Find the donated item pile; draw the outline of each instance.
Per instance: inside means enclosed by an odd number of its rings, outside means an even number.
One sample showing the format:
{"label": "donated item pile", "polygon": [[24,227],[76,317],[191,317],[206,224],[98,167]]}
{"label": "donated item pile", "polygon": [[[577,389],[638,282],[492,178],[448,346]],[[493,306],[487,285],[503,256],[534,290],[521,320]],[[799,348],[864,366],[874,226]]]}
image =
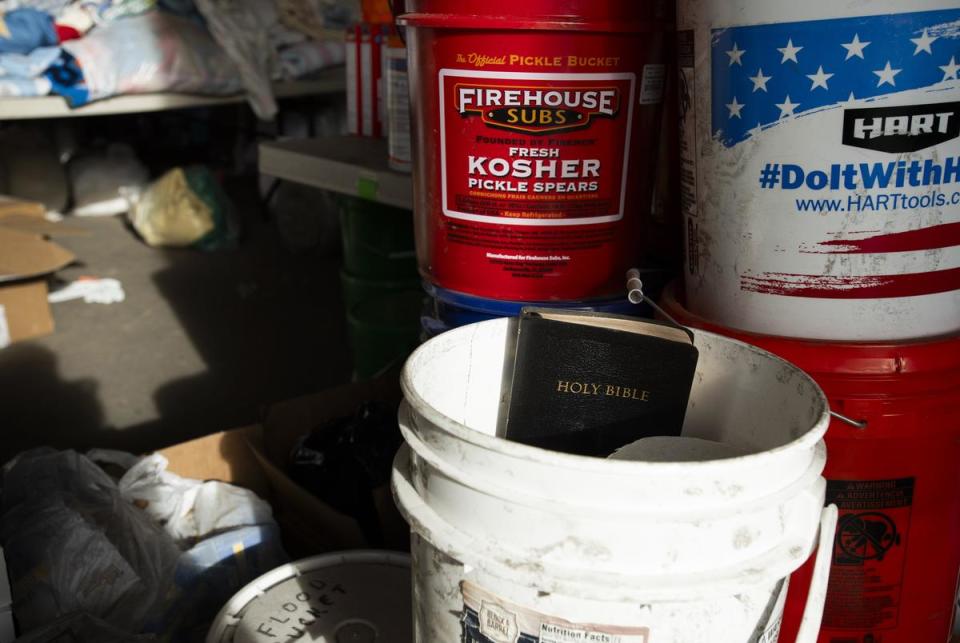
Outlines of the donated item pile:
{"label": "donated item pile", "polygon": [[[955,626],[960,553],[960,5],[942,0],[806,0],[608,0],[408,0],[392,25],[371,19],[346,32],[348,121],[353,135],[388,138],[389,168],[413,173],[414,213],[355,197],[340,200],[344,251],[342,282],[358,379],[369,379],[405,362],[398,380],[404,401],[388,396],[348,417],[313,424],[294,446],[276,449],[291,462],[297,500],[312,498],[356,520],[368,546],[397,542],[371,538],[384,524],[379,498],[389,472],[393,501],[409,526],[411,555],[367,550],[329,554],[279,566],[246,586],[221,608],[207,642],[319,640],[407,643],[947,643]],[[292,512],[322,523],[337,512]],[[672,253],[683,277],[667,285]],[[307,423],[314,412],[289,412]]]}

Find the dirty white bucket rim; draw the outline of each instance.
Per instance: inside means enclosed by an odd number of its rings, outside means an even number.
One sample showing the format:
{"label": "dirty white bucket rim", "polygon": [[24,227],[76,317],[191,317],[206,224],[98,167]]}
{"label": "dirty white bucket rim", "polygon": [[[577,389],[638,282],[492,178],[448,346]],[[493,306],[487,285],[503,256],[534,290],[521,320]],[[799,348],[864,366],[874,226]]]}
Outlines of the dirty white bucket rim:
{"label": "dirty white bucket rim", "polygon": [[[553,451],[507,440],[470,427],[438,411],[421,396],[413,382],[413,371],[419,367],[418,359],[429,353],[428,342],[420,346],[410,355],[401,372],[400,385],[404,396],[424,419],[457,438],[484,448],[497,449],[505,443],[511,444],[511,457],[544,464],[566,464],[590,471],[624,473],[643,466],[647,472],[658,471],[673,473],[679,470],[688,471],[692,468],[704,473],[716,468],[727,468],[734,462],[743,466],[761,465],[789,451],[813,446],[824,437],[830,422],[829,407],[824,392],[814,380],[809,380],[818,399],[817,421],[808,431],[791,441],[770,449],[738,456],[691,462],[652,462],[608,459]],[[748,343],[700,329],[690,329],[694,335],[694,346],[699,335],[712,336],[746,348],[752,352],[780,363],[792,371],[804,373],[800,368],[776,355]],[[445,335],[471,332],[474,326],[499,322],[503,320],[491,320],[465,326],[448,331]]]}
{"label": "dirty white bucket rim", "polygon": [[[430,450],[411,427],[417,427],[419,411],[414,411],[407,401],[402,401],[398,411],[401,433],[407,446],[439,473],[455,478],[462,484],[482,493],[509,496],[512,503],[518,506],[537,507],[554,506],[558,504],[575,508],[579,503],[568,498],[559,504],[555,497],[534,495],[530,492],[507,488],[499,485],[496,479],[475,477],[461,470],[457,471],[441,458],[430,454]],[[789,496],[810,485],[812,480],[821,476],[823,467],[823,458],[813,460],[807,470],[799,477],[788,485],[761,497],[746,502],[735,501],[738,510],[747,511],[780,498]],[[628,507],[608,508],[595,501],[588,504],[592,515],[601,515],[607,513],[635,517],[647,514],[670,514],[671,510],[660,507],[656,508],[646,507],[641,503]],[[688,517],[692,522],[730,511],[728,507],[718,501],[712,507],[699,510],[696,517]],[[635,464],[644,467],[651,463],[645,461],[629,460]],[[676,515],[688,515],[689,509],[676,509]],[[735,457],[719,460],[727,463],[736,462]],[[651,474],[650,469],[644,469],[644,473]],[[604,460],[612,463],[612,458]],[[682,462],[666,464],[683,464]],[[654,471],[665,471],[661,468]],[[395,459],[400,460],[400,455]]]}

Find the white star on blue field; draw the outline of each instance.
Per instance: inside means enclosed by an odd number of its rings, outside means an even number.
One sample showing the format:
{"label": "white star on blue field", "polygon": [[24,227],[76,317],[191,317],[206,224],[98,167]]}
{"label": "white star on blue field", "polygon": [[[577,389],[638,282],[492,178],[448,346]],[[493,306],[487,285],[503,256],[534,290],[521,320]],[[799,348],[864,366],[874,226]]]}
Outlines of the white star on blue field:
{"label": "white star on blue field", "polygon": [[[960,9],[943,10],[718,29],[713,31],[711,50],[712,80],[712,129],[717,140],[730,147],[785,119],[825,107],[933,85],[943,81],[960,80]],[[930,102],[947,100],[932,94]]]}

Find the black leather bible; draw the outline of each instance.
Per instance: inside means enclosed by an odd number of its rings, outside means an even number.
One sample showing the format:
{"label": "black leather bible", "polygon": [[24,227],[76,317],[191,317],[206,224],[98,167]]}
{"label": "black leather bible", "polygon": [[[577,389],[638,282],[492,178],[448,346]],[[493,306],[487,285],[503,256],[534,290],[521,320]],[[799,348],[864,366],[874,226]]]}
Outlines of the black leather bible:
{"label": "black leather bible", "polygon": [[604,458],[619,448],[645,436],[680,436],[698,357],[690,330],[654,321],[614,315],[557,309],[524,308],[516,325],[515,344],[508,345],[504,376],[504,391],[498,424],[498,435],[510,440],[557,451]]}

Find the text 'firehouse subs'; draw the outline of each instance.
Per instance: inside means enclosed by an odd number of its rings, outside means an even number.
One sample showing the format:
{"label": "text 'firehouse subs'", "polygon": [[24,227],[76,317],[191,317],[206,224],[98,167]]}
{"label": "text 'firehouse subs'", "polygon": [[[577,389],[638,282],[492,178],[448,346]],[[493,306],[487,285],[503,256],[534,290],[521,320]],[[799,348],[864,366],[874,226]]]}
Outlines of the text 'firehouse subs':
{"label": "text 'firehouse subs'", "polygon": [[[587,128],[592,117],[614,117],[619,109],[619,89],[553,88],[502,88],[466,85],[457,85],[457,108],[461,115],[480,114],[487,126],[535,135],[545,135]],[[562,159],[560,146],[566,142],[544,139],[529,139],[530,146],[512,146],[505,148],[507,156],[467,155],[467,188],[486,191],[541,194],[597,192],[602,171],[600,158]]]}

